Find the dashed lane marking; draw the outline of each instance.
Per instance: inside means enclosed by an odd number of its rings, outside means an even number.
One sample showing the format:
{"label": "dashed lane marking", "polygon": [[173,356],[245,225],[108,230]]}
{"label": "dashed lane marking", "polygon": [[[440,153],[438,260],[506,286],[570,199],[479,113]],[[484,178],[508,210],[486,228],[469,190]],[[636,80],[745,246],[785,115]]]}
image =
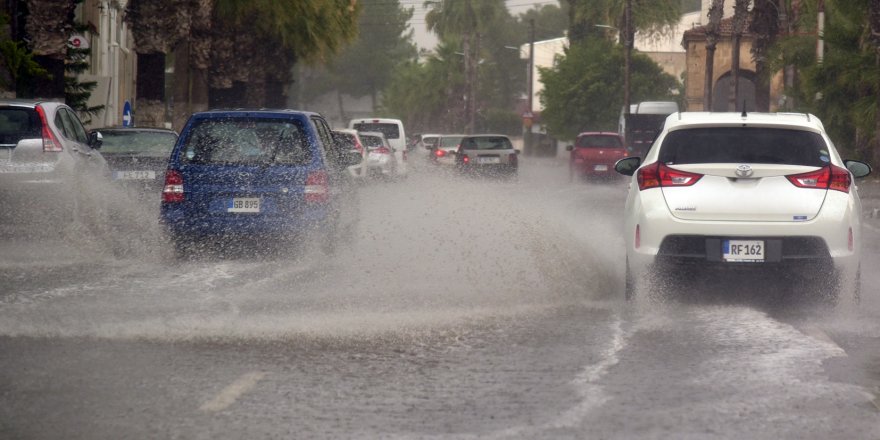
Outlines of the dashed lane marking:
{"label": "dashed lane marking", "polygon": [[264,377],[266,373],[260,372],[251,372],[243,375],[222,390],[210,400],[201,405],[199,410],[203,412],[217,412],[226,409],[235,402],[238,398],[251,389]]}

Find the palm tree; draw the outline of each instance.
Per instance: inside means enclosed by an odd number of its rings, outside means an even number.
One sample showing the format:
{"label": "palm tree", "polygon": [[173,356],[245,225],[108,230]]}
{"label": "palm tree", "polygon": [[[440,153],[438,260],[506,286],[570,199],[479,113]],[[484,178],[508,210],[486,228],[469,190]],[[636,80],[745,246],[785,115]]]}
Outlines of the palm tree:
{"label": "palm tree", "polygon": [[723,16],[723,8],[724,0],[712,0],[708,13],[709,23],[706,28],[706,61],[705,74],[703,111],[710,111],[712,106],[714,75],[714,56],[717,44],[720,34],[720,23]]}
{"label": "palm tree", "polygon": [[491,18],[485,15],[493,15],[505,5],[499,0],[493,0],[481,2],[475,7],[473,0],[442,0],[425,2],[426,6],[431,5],[431,10],[424,16],[428,30],[435,32],[443,39],[457,36],[461,38],[462,51],[464,60],[465,96],[463,113],[465,130],[468,134],[473,131],[476,108],[475,101],[476,65],[479,59],[479,36],[484,24]]}
{"label": "palm tree", "polygon": [[756,111],[769,112],[770,96],[770,75],[767,68],[767,51],[775,42],[780,29],[780,21],[777,0],[755,0],[752,12],[752,19],[749,30],[754,36],[751,52],[755,63],[756,83]]}
{"label": "palm tree", "polygon": [[732,111],[737,111],[737,101],[739,94],[740,49],[742,36],[746,26],[749,11],[748,8],[750,0],[735,0],[733,23],[733,36],[731,58],[731,68],[732,76],[730,86],[729,102],[728,109]]}

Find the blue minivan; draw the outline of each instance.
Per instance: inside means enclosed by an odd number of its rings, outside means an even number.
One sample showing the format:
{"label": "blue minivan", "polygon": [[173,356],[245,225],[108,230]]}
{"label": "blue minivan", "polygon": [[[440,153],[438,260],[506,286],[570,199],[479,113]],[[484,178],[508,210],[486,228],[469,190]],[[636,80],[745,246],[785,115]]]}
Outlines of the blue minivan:
{"label": "blue minivan", "polygon": [[198,112],[189,117],[169,158],[162,195],[161,220],[178,252],[185,252],[192,244],[209,240],[230,244],[251,243],[256,239],[301,238],[308,234],[315,234],[325,247],[332,247],[336,240],[342,210],[357,201],[353,198],[354,187],[347,177],[346,168],[361,163],[361,153],[339,150],[333,141],[330,127],[320,114],[289,110],[235,110]]}

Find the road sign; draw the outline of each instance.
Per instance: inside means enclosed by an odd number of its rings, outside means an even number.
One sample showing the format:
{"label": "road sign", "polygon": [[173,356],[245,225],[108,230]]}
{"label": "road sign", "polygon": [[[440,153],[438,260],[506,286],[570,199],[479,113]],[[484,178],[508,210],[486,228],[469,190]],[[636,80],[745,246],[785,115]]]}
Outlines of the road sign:
{"label": "road sign", "polygon": [[126,100],[124,103],[122,115],[122,125],[126,127],[132,126],[133,119],[132,116],[132,111],[130,101]]}

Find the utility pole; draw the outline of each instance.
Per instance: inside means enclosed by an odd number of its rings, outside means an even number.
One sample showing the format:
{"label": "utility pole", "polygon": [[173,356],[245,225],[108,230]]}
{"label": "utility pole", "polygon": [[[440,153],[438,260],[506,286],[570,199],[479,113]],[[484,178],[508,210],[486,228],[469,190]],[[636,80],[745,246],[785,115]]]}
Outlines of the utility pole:
{"label": "utility pole", "polygon": [[624,27],[625,39],[624,94],[624,114],[630,114],[630,103],[631,99],[630,92],[631,87],[630,83],[631,79],[631,60],[633,45],[634,33],[632,29],[632,0],[626,0],[625,7]]}
{"label": "utility pole", "polygon": [[527,87],[527,106],[526,113],[528,117],[523,116],[525,129],[523,141],[524,143],[523,149],[525,155],[532,155],[532,133],[533,107],[534,66],[534,53],[535,31],[535,21],[533,18],[529,20],[530,33],[529,40],[529,59],[527,76],[528,80]]}

